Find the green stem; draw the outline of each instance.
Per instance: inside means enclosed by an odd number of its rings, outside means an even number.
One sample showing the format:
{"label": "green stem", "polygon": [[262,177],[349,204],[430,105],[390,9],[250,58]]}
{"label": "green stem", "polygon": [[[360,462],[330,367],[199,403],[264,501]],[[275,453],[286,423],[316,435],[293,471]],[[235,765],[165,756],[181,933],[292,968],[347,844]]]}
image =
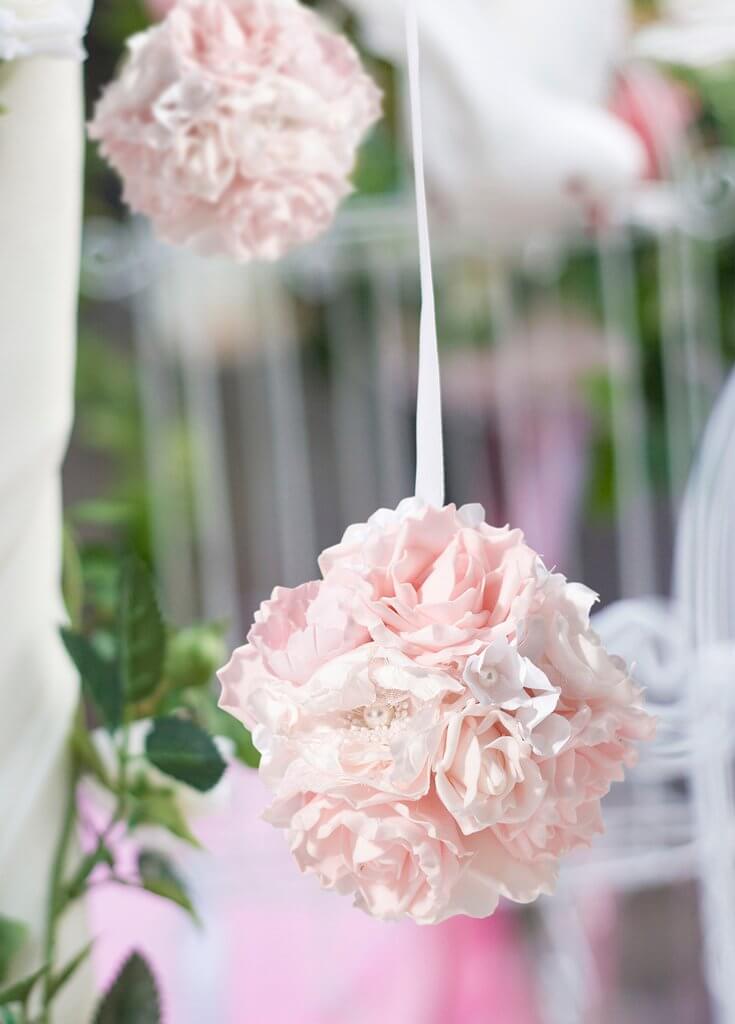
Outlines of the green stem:
{"label": "green stem", "polygon": [[63,884],[59,891],[56,904],[56,915],[60,917],[68,905],[74,902],[82,896],[89,881],[90,877],[99,865],[104,864],[111,866],[113,862],[103,834],[99,838],[95,847],[90,853],[83,857],[77,870],[68,881]]}
{"label": "green stem", "polygon": [[55,961],[58,930],[59,912],[64,871],[75,826],[77,813],[76,802],[77,769],[76,760],[73,758],[69,776],[65,807],[61,830],[53,859],[49,891],[48,895],[44,937],[44,963],[48,966],[44,979],[42,1009],[40,1020],[42,1024],[50,1024],[50,1006],[51,996],[50,989],[53,967]]}
{"label": "green stem", "polygon": [[[116,822],[124,818],[127,807],[127,770],[129,759],[128,738],[128,724],[123,726],[121,742],[118,748],[118,802],[111,820],[98,842],[95,852],[84,860],[83,866],[71,882],[71,887],[64,882],[64,875],[78,814],[77,810],[76,793],[81,767],[73,751],[62,826],[53,859],[44,933],[44,963],[47,969],[44,977],[42,1004],[38,1024],[50,1024],[51,983],[56,954],[59,921],[66,907],[83,893],[84,886],[95,867],[105,859],[107,836]],[[83,709],[81,704],[75,721],[84,728]]]}
{"label": "green stem", "polygon": [[122,727],[121,741],[118,750],[118,802],[113,821],[122,820],[126,817],[128,802],[128,766],[130,761],[129,744],[129,725],[126,721]]}

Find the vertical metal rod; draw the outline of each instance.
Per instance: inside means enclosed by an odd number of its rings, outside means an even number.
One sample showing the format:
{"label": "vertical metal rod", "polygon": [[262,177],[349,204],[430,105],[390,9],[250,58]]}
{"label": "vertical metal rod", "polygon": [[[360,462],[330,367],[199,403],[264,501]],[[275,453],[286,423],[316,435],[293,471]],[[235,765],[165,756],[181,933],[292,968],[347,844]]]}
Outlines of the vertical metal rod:
{"label": "vertical metal rod", "polygon": [[598,236],[598,251],[608,366],[611,390],[611,414],[615,461],[616,518],[621,595],[626,598],[656,593],[656,571],[653,511],[646,462],[648,434],[640,357],[641,345],[635,310],[635,280],[630,239],[622,233],[603,232]]}
{"label": "vertical metal rod", "polygon": [[[162,340],[175,335],[177,328],[176,298],[173,294],[176,256],[168,251],[161,260],[158,270],[159,277],[149,289],[136,295],[133,304],[133,333],[136,346],[138,382],[144,431],[144,452],[147,480],[151,496],[153,542],[167,613],[176,621],[189,623],[197,614],[192,598],[192,581],[195,577],[191,531],[186,509],[174,508],[176,495],[173,483],[170,449],[173,428],[180,414],[172,355],[167,366]],[[139,245],[151,245],[146,236]]]}
{"label": "vertical metal rod", "polygon": [[209,278],[197,264],[187,266],[187,287],[180,289],[178,300],[181,314],[179,330],[176,335],[182,374],[186,424],[190,441],[193,474],[192,485],[200,586],[202,591],[202,612],[209,619],[227,618],[234,630],[240,627],[241,614],[236,567],[233,509],[225,458],[224,415],[218,380],[217,355],[212,346],[211,325],[202,320],[208,305],[205,292]]}
{"label": "vertical metal rod", "polygon": [[255,271],[257,287],[257,307],[263,328],[269,420],[272,443],[276,507],[273,512],[276,519],[284,583],[293,586],[315,575],[317,549],[314,519],[314,498],[311,476],[303,375],[299,364],[298,329],[290,313],[290,298],[271,268],[259,268]]}

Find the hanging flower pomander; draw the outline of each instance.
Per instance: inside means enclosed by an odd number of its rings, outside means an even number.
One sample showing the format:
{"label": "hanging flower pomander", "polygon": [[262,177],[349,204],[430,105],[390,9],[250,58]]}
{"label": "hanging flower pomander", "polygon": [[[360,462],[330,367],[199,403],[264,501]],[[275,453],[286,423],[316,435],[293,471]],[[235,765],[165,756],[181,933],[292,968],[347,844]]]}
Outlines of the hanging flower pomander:
{"label": "hanging flower pomander", "polygon": [[125,201],[136,211],[147,215],[164,241],[192,246],[203,254],[222,254],[239,261],[278,258],[292,247],[312,239],[328,227],[341,200],[351,191],[349,179],[361,139],[380,115],[380,93],[348,40],[297,0],[178,0],[162,22],[129,40],[129,56],[117,80],[108,87],[98,103],[89,129],[91,137],[100,141],[102,153],[123,177]]}
{"label": "hanging flower pomander", "polygon": [[356,905],[382,919],[408,916],[422,923],[435,923],[455,914],[489,916],[501,896],[524,903],[553,888],[561,855],[588,844],[602,829],[600,800],[635,757],[634,742],[649,737],[653,726],[623,662],[607,654],[589,624],[593,592],[547,570],[518,530],[487,526],[480,506],[436,508],[414,498],[348,529],[340,543],[320,556],[323,579],[291,590],[278,587],[257,614],[247,642],[221,672],[222,706],[249,727],[262,754],[261,773],[275,796],[266,818],[284,829],[298,866],[328,888],[353,895]]}

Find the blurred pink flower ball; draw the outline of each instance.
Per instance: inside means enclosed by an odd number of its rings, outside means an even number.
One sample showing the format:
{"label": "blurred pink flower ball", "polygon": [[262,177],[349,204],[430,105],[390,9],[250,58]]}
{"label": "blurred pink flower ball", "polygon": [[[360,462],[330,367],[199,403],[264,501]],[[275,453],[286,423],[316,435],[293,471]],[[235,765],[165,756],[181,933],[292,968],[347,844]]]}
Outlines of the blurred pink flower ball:
{"label": "blurred pink flower ball", "polygon": [[156,19],[161,19],[165,17],[174,6],[177,0],[146,0],[145,6],[152,17]]}
{"label": "blurred pink flower ball", "polygon": [[102,93],[89,128],[90,136],[100,142],[101,152],[123,178],[125,198],[131,208],[150,217],[160,237],[172,243],[190,245],[202,254],[229,256],[238,261],[279,258],[292,247],[311,240],[329,226],[340,202],[351,190],[349,179],[361,139],[380,115],[380,94],[349,42],[296,0],[178,0],[161,23],[130,39],[128,58],[118,78]]}
{"label": "blurred pink flower ball", "polygon": [[261,773],[275,795],[266,818],[285,830],[297,865],[327,888],[352,895],[357,906],[384,920],[408,916],[421,923],[435,923],[458,913],[479,917],[493,913],[500,895],[523,904],[552,889],[561,856],[587,844],[602,830],[600,800],[635,757],[635,742],[650,737],[653,726],[624,664],[604,651],[588,620],[594,594],[546,568],[518,531],[486,525],[480,506],[433,508],[412,498],[347,530],[341,543],[321,555],[323,579],[292,590],[278,589],[260,610],[247,640],[221,672],[222,706],[249,727],[262,754]]}

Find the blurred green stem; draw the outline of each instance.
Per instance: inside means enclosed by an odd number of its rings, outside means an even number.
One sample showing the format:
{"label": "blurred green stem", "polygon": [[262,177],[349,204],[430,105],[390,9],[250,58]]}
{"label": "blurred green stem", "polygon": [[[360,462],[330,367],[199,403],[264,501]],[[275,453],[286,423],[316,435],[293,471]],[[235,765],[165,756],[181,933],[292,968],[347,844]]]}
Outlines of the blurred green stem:
{"label": "blurred green stem", "polygon": [[76,757],[72,754],[72,762],[70,767],[64,813],[61,829],[53,861],[47,905],[44,940],[44,954],[43,961],[47,967],[43,983],[42,1006],[40,1020],[41,1024],[50,1024],[51,985],[55,960],[61,899],[64,871],[68,857],[77,817],[76,790],[78,775],[78,768]]}

